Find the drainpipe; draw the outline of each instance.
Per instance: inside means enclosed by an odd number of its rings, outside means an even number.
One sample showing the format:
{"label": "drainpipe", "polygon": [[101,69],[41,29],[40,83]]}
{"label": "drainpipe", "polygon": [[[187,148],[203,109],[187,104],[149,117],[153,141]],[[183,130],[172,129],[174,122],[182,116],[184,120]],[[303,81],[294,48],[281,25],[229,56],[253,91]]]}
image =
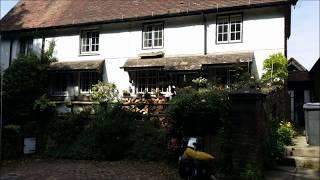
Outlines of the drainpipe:
{"label": "drainpipe", "polygon": [[203,12],[203,17],[204,31],[204,55],[207,55],[207,14],[204,14]]}

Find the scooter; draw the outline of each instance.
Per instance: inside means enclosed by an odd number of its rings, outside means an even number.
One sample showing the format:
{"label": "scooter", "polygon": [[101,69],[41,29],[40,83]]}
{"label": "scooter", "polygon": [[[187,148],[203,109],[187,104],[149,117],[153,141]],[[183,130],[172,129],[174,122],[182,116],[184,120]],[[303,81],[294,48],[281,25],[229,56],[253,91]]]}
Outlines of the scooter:
{"label": "scooter", "polygon": [[182,178],[188,180],[207,180],[212,179],[212,175],[209,172],[209,164],[212,159],[213,161],[213,157],[209,154],[202,151],[201,152],[202,148],[201,138],[192,137],[188,138],[184,138],[182,141],[181,149],[184,153],[179,156],[179,173]]}

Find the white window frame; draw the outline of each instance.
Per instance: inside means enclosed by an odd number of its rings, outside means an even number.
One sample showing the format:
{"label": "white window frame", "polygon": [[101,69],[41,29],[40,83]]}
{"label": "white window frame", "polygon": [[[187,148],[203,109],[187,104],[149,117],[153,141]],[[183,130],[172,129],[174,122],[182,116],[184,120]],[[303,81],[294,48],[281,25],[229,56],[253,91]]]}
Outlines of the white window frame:
{"label": "white window frame", "polygon": [[[143,25],[142,34],[142,48],[145,49],[152,49],[163,48],[164,46],[164,23],[162,22],[158,23],[148,23]],[[147,40],[151,41],[151,46],[146,46],[145,41]],[[151,38],[146,39],[146,34],[150,34],[151,32]],[[155,45],[156,43],[154,42],[159,41],[163,42],[160,44],[162,45]],[[149,28],[150,26],[152,30],[151,31],[147,31],[148,26]],[[158,37],[156,37],[156,33],[160,33],[158,34]],[[155,28],[159,27],[160,25],[160,27],[158,30]],[[160,34],[161,32],[161,35],[159,35]]]}
{"label": "white window frame", "polygon": [[[216,42],[217,44],[232,43],[237,43],[242,42],[243,38],[243,15],[241,14],[233,14],[229,15],[225,15],[217,16],[216,29]],[[234,34],[235,38],[234,40],[231,39],[231,35]],[[239,33],[240,39],[236,39],[237,35],[237,33]],[[223,35],[227,34],[227,38],[225,41]],[[219,35],[222,35],[222,40],[219,40]],[[240,26],[240,30],[237,30],[237,26]],[[221,26],[222,31],[220,33],[219,29]],[[232,27],[234,26],[234,31],[232,31]],[[224,31],[225,28],[227,28],[227,31]]]}
{"label": "white window frame", "polygon": [[[169,81],[164,73],[158,70],[143,70],[141,71],[137,71],[134,73],[135,89],[135,93],[144,93],[146,92],[151,93],[153,89],[154,90],[158,88],[161,93],[166,93],[170,92],[169,85]],[[161,85],[161,82],[164,82],[168,85]],[[153,79],[156,82],[152,82]],[[141,75],[144,74],[144,76]],[[153,78],[152,80],[150,79]]]}
{"label": "white window frame", "polygon": [[[91,91],[92,85],[96,84],[99,80],[101,80],[100,74],[96,72],[92,71],[81,71],[78,76],[79,80],[79,89],[81,94],[89,94],[93,93]],[[89,81],[84,83],[88,83],[89,88],[87,89],[89,90],[86,90],[82,88],[82,84],[84,80],[83,81],[82,75],[85,73],[89,75],[88,80]],[[97,78],[97,82],[93,82],[94,78]],[[98,77],[94,77],[93,75],[94,74]]]}
{"label": "white window frame", "polygon": [[[80,34],[80,54],[83,55],[98,54],[100,49],[100,32],[98,30],[94,29],[95,30],[82,30]],[[93,33],[97,33],[97,37],[93,37],[92,35]],[[83,49],[83,47],[86,47],[89,46],[89,50]],[[89,38],[88,36],[89,33]],[[97,49],[99,50],[96,50]]]}

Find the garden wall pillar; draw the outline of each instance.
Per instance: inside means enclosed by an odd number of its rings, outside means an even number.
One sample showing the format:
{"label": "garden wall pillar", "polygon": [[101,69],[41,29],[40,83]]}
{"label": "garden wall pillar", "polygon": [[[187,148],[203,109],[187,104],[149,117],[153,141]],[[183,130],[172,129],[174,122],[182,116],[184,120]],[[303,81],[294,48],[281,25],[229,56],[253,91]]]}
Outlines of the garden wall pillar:
{"label": "garden wall pillar", "polygon": [[230,153],[232,164],[231,170],[233,175],[239,177],[242,172],[251,168],[255,171],[259,173],[262,168],[263,164],[263,145],[267,132],[266,115],[263,104],[265,100],[265,94],[257,93],[232,93],[230,96],[231,102],[230,127],[229,133],[231,140],[231,146]]}

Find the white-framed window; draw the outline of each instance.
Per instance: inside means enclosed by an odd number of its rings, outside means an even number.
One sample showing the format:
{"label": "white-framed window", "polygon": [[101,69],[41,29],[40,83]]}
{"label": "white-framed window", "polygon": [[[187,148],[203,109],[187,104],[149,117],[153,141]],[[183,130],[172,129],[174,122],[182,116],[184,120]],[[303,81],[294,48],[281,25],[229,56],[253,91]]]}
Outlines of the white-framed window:
{"label": "white-framed window", "polygon": [[70,81],[71,76],[70,73],[64,72],[58,72],[60,73],[55,73],[50,75],[50,89],[51,93],[49,94],[57,96],[62,96],[66,95],[67,91],[67,87],[68,81]]}
{"label": "white-framed window", "polygon": [[143,49],[161,48],[163,48],[163,30],[164,28],[163,23],[154,23],[152,24],[144,24],[143,27]]}
{"label": "white-framed window", "polygon": [[33,44],[33,39],[31,38],[24,38],[26,39],[21,39],[20,42],[20,52],[18,53],[23,54],[25,55],[30,54],[31,50],[32,52]]}
{"label": "white-framed window", "polygon": [[142,70],[140,71],[136,71],[134,77],[135,86],[136,90],[136,93],[140,93],[151,92],[154,90],[159,89],[160,92],[167,92],[170,90],[168,89],[169,83],[168,79],[166,76],[164,72],[157,70]]}
{"label": "white-framed window", "polygon": [[92,85],[97,84],[100,79],[101,81],[101,75],[97,72],[80,72],[80,93],[91,93],[91,91]]}
{"label": "white-framed window", "polygon": [[216,28],[217,35],[216,33],[217,38],[216,42],[219,43],[225,43],[242,42],[242,28],[243,30],[242,23],[242,14],[235,14],[233,15],[228,15],[218,16],[217,19],[217,30]]}
{"label": "white-framed window", "polygon": [[99,51],[99,31],[95,30],[87,30],[85,31],[81,31],[80,50],[80,54],[87,54],[98,53]]}

